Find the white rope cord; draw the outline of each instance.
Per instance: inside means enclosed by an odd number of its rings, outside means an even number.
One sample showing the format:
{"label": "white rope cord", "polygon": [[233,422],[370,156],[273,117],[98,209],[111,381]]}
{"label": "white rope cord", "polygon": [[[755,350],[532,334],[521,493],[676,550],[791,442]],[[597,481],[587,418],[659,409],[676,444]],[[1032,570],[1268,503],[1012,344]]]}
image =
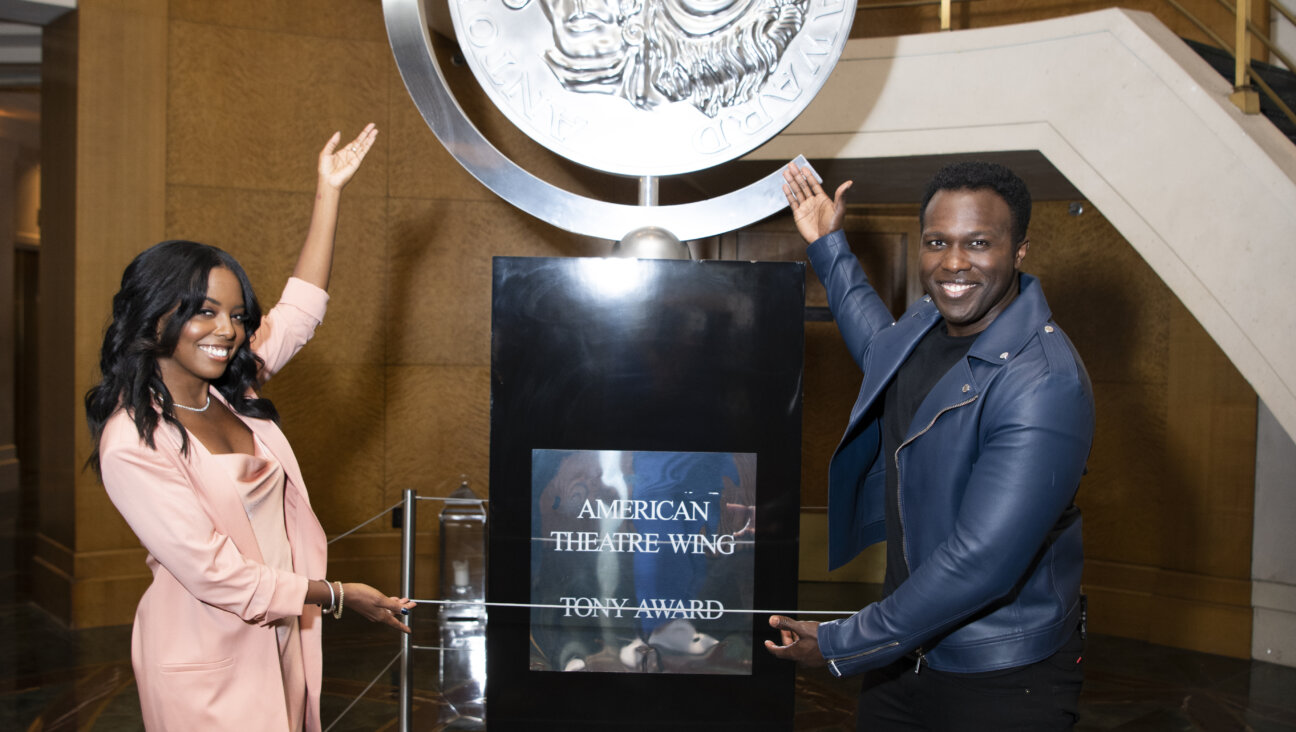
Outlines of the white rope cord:
{"label": "white rope cord", "polygon": [[[417,604],[450,605],[544,609],[572,609],[572,606],[557,604],[490,602],[478,602],[474,601],[419,599],[411,598]],[[859,610],[786,610],[740,609],[725,608],[721,613],[749,614],[756,615],[767,614],[790,615],[825,615],[848,616],[853,615]],[[673,610],[669,608],[650,608],[650,612],[688,612],[685,610]],[[613,611],[618,608],[596,608],[582,607],[581,609],[596,612],[603,610]],[[630,612],[636,608],[626,607],[619,608],[623,612]]]}
{"label": "white rope cord", "polygon": [[[427,500],[442,501],[448,504],[459,505],[475,505],[484,507],[490,503],[489,499],[473,499],[415,495],[415,500]],[[329,545],[351,534],[403,505],[404,500],[391,506],[367,520],[344,532],[328,540]],[[826,507],[801,507],[814,510],[821,509],[826,510]],[[554,541],[556,540],[540,538],[541,541]],[[755,542],[742,542],[746,544]]]}
{"label": "white rope cord", "polygon": [[[329,545],[353,533],[394,510],[403,506],[404,501],[402,500],[352,528],[328,540]],[[490,502],[485,499],[464,499],[430,496],[416,496],[416,500],[439,500],[451,504],[474,504],[482,506]]]}
{"label": "white rope cord", "polygon": [[371,518],[357,525],[351,529],[328,540],[327,544],[331,544],[353,533],[363,527],[403,505],[404,501],[401,501],[384,510]]}
{"label": "white rope cord", "polygon": [[471,498],[459,498],[435,496],[426,496],[416,495],[415,500],[433,500],[442,501],[448,504],[473,504],[483,506],[489,503],[489,499]]}
{"label": "white rope cord", "polygon": [[386,673],[401,656],[403,654],[399,651],[392,659],[370,682],[365,688],[325,729],[324,732],[329,732],[355,705],[360,699],[364,697],[382,675]]}

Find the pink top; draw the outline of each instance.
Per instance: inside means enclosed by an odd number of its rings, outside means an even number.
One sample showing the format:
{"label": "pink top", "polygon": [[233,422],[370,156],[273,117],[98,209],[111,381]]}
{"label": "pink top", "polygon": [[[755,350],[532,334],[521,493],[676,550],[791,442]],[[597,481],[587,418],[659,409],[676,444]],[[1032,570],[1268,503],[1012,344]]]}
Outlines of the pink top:
{"label": "pink top", "polygon": [[[254,454],[232,453],[212,456],[230,475],[239,493],[265,564],[270,567],[287,572],[293,571],[292,550],[285,527],[284,499],[285,475],[282,466],[264,447],[260,439],[254,435]],[[290,615],[272,622],[276,632],[285,699],[291,731],[302,731],[306,698],[306,686],[298,619]],[[201,445],[195,438],[194,443]]]}

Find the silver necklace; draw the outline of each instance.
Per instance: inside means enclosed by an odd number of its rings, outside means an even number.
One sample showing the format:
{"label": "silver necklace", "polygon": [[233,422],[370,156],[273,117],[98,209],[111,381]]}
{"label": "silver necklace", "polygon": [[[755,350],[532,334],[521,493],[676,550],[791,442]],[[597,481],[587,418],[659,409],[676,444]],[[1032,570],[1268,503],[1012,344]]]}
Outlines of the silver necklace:
{"label": "silver necklace", "polygon": [[206,411],[209,407],[211,402],[210,393],[208,391],[206,401],[202,407],[191,407],[183,405],[173,401],[173,406],[189,411],[199,413]]}

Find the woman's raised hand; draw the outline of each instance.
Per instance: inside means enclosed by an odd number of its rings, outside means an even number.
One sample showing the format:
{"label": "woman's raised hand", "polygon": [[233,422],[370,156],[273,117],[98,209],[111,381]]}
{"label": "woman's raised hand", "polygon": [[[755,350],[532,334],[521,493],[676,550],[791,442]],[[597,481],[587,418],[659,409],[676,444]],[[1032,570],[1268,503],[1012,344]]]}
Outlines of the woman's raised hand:
{"label": "woman's raised hand", "polygon": [[378,131],[374,123],[368,123],[354,140],[339,148],[341,132],[334,132],[320,153],[318,170],[321,181],[339,190],[349,182],[375,141]]}
{"label": "woman's raised hand", "polygon": [[375,124],[369,123],[354,140],[339,148],[340,132],[334,132],[319,154],[317,187],[309,229],[293,275],[322,289],[327,289],[331,273],[338,212],[342,188],[348,183],[373,145],[377,135]]}

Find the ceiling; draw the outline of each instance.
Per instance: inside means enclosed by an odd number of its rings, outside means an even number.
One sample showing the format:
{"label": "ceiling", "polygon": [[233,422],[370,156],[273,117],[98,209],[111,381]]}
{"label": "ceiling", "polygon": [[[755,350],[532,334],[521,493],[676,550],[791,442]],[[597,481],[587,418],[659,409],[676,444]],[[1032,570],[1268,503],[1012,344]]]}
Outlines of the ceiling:
{"label": "ceiling", "polygon": [[76,0],[0,0],[0,89],[28,89],[40,87],[41,27],[53,21],[76,8]]}

